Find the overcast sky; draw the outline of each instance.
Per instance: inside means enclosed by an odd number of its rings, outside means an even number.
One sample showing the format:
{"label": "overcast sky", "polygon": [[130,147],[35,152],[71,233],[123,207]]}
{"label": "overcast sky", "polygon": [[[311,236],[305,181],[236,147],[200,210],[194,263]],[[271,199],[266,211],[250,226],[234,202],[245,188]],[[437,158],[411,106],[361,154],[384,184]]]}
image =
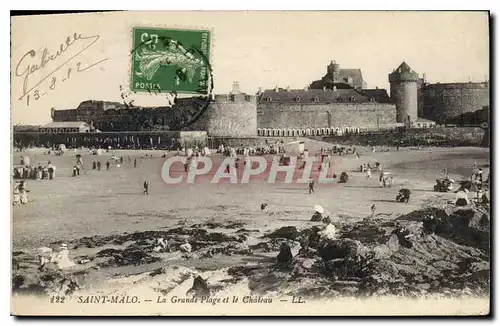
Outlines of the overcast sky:
{"label": "overcast sky", "polygon": [[[276,84],[282,87],[301,88],[324,75],[328,63],[334,59],[343,68],[360,68],[369,88],[389,88],[388,74],[404,60],[419,74],[426,73],[428,82],[453,82],[484,81],[489,75],[489,32],[487,13],[475,12],[312,12],[128,12],[97,14],[51,15],[12,18],[12,123],[41,124],[50,122],[50,107],[69,109],[76,108],[80,102],[89,99],[115,101],[121,101],[119,85],[128,86],[130,67],[131,31],[134,26],[150,26],[170,28],[212,29],[211,63],[213,68],[215,93],[230,92],[232,81],[239,81],[241,90],[253,94],[260,88],[273,88]],[[62,43],[75,32],[85,36],[99,35],[97,42],[68,63],[64,63],[83,48],[82,40],[78,40],[62,55],[31,74],[27,80],[27,91],[45,77],[50,76],[22,98],[24,78],[23,72],[28,65],[40,64],[44,47],[51,54],[56,53]],[[135,105],[166,105],[165,98],[153,95],[135,95]],[[84,67],[104,59],[108,59],[83,72],[76,72],[78,62]],[[20,60],[31,50],[36,50],[35,57],[25,58],[19,65],[17,77],[15,70]],[[55,75],[56,82],[50,90],[51,80]],[[61,66],[52,76],[48,74]],[[73,69],[67,79],[69,67]]]}

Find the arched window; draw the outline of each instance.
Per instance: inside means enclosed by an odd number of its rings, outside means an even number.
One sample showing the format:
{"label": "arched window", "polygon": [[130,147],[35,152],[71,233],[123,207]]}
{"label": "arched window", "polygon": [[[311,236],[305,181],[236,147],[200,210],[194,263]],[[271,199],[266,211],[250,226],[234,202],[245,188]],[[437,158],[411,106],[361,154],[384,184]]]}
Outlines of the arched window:
{"label": "arched window", "polygon": [[314,97],[314,102],[317,103],[319,102],[319,97],[317,96]]}
{"label": "arched window", "polygon": [[272,102],[272,98],[271,97],[267,97],[267,101],[270,102]]}
{"label": "arched window", "polygon": [[295,99],[296,102],[300,102],[301,101],[301,97],[299,96],[298,95]]}

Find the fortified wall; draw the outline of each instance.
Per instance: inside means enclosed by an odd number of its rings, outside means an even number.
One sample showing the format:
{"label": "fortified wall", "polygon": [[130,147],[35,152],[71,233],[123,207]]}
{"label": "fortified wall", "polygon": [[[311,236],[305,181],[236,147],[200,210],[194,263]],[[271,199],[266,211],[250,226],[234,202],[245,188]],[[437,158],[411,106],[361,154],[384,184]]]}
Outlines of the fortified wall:
{"label": "fortified wall", "polygon": [[299,130],[331,128],[341,131],[354,131],[383,128],[396,122],[396,112],[394,104],[370,103],[352,103],[312,104],[304,104],[276,103],[272,105],[266,104],[260,104],[257,113],[257,123],[260,129],[285,129]]}
{"label": "fortified wall", "polygon": [[443,123],[447,120],[455,117],[464,113],[480,110],[485,106],[489,106],[489,86],[486,81],[481,83],[448,83],[430,84],[424,85],[422,90],[423,98],[423,105],[422,114],[424,118],[435,121],[438,123]]}
{"label": "fortified wall", "polygon": [[[346,86],[341,84],[334,84],[332,89],[305,89],[301,90],[293,89],[281,89],[277,87],[273,90],[267,90],[260,94],[258,99],[257,116],[258,134],[262,136],[299,136],[331,134],[337,132],[356,132],[365,130],[396,128],[396,105],[387,101],[388,97],[385,90],[374,90],[370,92],[365,91],[361,92],[352,88],[336,88]],[[385,97],[379,95],[384,92]]]}
{"label": "fortified wall", "polygon": [[249,137],[257,135],[257,123],[256,110],[257,112],[256,96],[252,95],[248,95],[243,93],[235,94],[229,94],[215,95],[207,110],[200,119],[190,128],[197,130],[206,130],[210,136],[221,137],[227,136],[238,137]]}

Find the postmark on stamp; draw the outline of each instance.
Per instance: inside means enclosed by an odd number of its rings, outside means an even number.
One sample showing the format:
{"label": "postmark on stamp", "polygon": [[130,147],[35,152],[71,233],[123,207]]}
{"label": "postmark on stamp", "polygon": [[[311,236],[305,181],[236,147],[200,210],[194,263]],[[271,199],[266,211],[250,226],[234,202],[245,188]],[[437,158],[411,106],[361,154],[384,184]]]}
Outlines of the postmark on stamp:
{"label": "postmark on stamp", "polygon": [[134,27],[133,32],[133,50],[131,54],[131,79],[130,90],[140,92],[171,92],[206,95],[209,91],[210,65],[210,52],[211,32],[206,30],[188,30],[146,27]]}

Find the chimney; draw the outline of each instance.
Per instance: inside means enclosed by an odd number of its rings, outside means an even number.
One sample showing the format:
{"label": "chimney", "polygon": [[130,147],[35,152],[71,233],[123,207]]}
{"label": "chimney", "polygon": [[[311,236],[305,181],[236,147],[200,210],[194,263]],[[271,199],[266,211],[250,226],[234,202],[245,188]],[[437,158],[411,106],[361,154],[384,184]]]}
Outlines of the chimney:
{"label": "chimney", "polygon": [[276,84],[275,88],[275,92],[279,92],[279,88]]}
{"label": "chimney", "polygon": [[234,81],[232,85],[232,92],[230,93],[235,94],[239,94],[240,92],[239,87],[239,83],[236,81]]}
{"label": "chimney", "polygon": [[426,83],[427,82],[426,77],[426,73],[423,73],[422,76],[423,82]]}
{"label": "chimney", "polygon": [[289,92],[290,91],[290,87],[289,84],[286,88],[286,91]]}

